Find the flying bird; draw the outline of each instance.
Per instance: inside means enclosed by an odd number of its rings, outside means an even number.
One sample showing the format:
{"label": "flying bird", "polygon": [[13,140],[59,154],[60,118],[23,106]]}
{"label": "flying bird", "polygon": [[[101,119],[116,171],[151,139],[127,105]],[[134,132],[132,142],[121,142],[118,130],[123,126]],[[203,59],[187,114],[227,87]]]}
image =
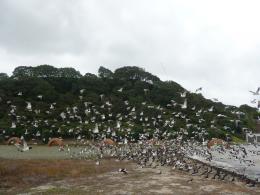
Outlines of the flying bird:
{"label": "flying bird", "polygon": [[182,92],[184,93],[180,93],[181,97],[186,97],[187,91]]}
{"label": "flying bird", "polygon": [[186,98],[184,102],[181,106],[182,109],[187,109],[187,100]]}
{"label": "flying bird", "polygon": [[259,86],[255,92],[253,91],[248,91],[250,92],[254,95],[260,95],[259,92],[260,92],[260,88]]}
{"label": "flying bird", "polygon": [[196,88],[195,93],[196,93],[200,91],[202,91],[202,87],[201,87],[197,89]]}
{"label": "flying bird", "polygon": [[39,98],[41,101],[43,97],[42,95],[38,95],[37,98]]}
{"label": "flying bird", "polygon": [[14,145],[17,147],[18,151],[23,152],[28,151],[33,148],[28,146],[26,141],[25,140],[23,136],[21,138],[21,144],[18,144],[18,143]]}
{"label": "flying bird", "polygon": [[145,94],[148,94],[146,93],[150,90],[148,89],[144,89]]}
{"label": "flying bird", "polygon": [[122,92],[123,88],[121,88],[116,91],[121,92]]}
{"label": "flying bird", "polygon": [[80,94],[83,94],[85,90],[86,89],[81,89],[80,92]]}
{"label": "flying bird", "polygon": [[250,101],[253,105],[254,104],[256,103],[256,99],[254,99]]}
{"label": "flying bird", "polygon": [[30,111],[32,111],[32,107],[31,102],[26,102],[27,104],[26,109]]}

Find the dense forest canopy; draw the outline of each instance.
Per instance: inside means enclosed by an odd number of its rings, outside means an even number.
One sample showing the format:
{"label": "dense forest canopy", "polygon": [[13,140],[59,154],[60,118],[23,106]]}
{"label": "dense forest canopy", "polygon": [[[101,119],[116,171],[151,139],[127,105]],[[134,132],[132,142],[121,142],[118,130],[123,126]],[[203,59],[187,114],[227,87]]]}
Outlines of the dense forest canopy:
{"label": "dense forest canopy", "polygon": [[238,107],[230,106],[205,98],[199,93],[188,92],[184,88],[174,81],[162,81],[157,77],[139,67],[129,66],[118,68],[114,72],[102,66],[98,69],[98,75],[88,73],[83,76],[73,68],[58,68],[48,65],[42,65],[35,67],[20,66],[16,68],[10,77],[4,73],[0,73],[0,140],[7,139],[11,136],[19,136],[24,135],[30,138],[36,138],[46,142],[50,137],[72,137],[99,138],[110,137],[117,140],[127,139],[131,141],[136,141],[141,138],[175,138],[178,131],[188,138],[201,138],[203,134],[209,138],[214,137],[225,138],[226,134],[243,138],[245,129],[255,129],[255,120],[259,115],[256,109],[245,105]]}

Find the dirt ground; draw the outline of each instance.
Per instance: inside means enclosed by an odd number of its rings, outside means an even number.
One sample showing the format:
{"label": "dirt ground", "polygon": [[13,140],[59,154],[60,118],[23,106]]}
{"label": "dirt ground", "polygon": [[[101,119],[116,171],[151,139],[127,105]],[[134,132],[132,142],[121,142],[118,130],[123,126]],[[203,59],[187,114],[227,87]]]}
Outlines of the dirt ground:
{"label": "dirt ground", "polygon": [[[126,161],[120,162],[114,159],[108,159],[100,161],[100,165],[96,165],[96,161],[76,160],[27,160],[23,159],[15,160],[0,159],[0,194],[56,194],[145,194],[195,194],[237,194],[241,195],[248,194],[260,194],[260,189],[255,187],[248,187],[244,184],[240,183],[223,182],[215,180],[202,178],[199,176],[192,176],[187,173],[173,170],[169,167],[159,167],[155,169],[151,168],[142,168],[134,163]],[[126,174],[117,171],[120,168],[126,168],[128,173]]]}

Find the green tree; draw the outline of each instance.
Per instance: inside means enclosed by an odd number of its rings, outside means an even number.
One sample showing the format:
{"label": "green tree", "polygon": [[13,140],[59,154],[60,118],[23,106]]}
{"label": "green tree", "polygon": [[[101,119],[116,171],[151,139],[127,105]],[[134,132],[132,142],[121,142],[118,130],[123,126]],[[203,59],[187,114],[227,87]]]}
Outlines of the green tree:
{"label": "green tree", "polygon": [[4,80],[9,78],[9,76],[5,73],[0,73],[0,80]]}
{"label": "green tree", "polygon": [[79,71],[77,71],[73,68],[60,68],[58,71],[58,75],[59,77],[72,78],[81,78],[82,76]]}
{"label": "green tree", "polygon": [[102,66],[101,66],[98,71],[98,76],[102,78],[113,78],[113,72],[106,68]]}

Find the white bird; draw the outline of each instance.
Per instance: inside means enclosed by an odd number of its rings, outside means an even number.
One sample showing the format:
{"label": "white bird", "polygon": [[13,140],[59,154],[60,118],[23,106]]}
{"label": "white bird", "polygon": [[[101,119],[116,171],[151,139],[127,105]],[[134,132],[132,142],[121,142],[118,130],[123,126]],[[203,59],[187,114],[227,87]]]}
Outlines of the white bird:
{"label": "white bird", "polygon": [[185,99],[183,104],[181,106],[182,109],[187,109],[187,99]]}
{"label": "white bird", "polygon": [[20,92],[16,95],[21,96],[24,94],[21,92]]}
{"label": "white bird", "polygon": [[214,108],[214,106],[213,106],[207,110],[210,112],[212,112]]}
{"label": "white bird", "polygon": [[16,128],[16,123],[14,122],[12,122],[11,128]]}
{"label": "white bird", "polygon": [[23,136],[21,138],[21,144],[15,144],[16,148],[17,146],[18,151],[23,152],[27,151],[33,148],[28,146],[26,141],[25,140]]}
{"label": "white bird", "polygon": [[218,114],[217,117],[226,117],[226,116],[222,114]]}
{"label": "white bird", "polygon": [[108,126],[107,133],[111,133],[111,128],[109,127]]}
{"label": "white bird", "polygon": [[114,130],[112,133],[112,136],[116,136],[116,132]]}
{"label": "white bird", "polygon": [[121,92],[122,92],[123,88],[121,88],[116,91]]}
{"label": "white bird", "polygon": [[99,133],[98,124],[97,125],[96,123],[95,128],[93,131],[93,133]]}
{"label": "white bird", "polygon": [[41,95],[39,95],[36,97],[42,100],[43,96]]}
{"label": "white bird", "polygon": [[54,109],[54,105],[52,103],[50,106],[50,109]]}
{"label": "white bird", "polygon": [[66,119],[66,116],[64,112],[63,111],[60,115],[60,116],[63,120]]}
{"label": "white bird", "polygon": [[121,124],[118,120],[117,122],[117,128],[120,128],[121,126]]}
{"label": "white bird", "polygon": [[24,134],[27,135],[29,134],[28,130],[27,128]]}
{"label": "white bird", "polygon": [[80,92],[80,94],[83,94],[85,90],[86,89],[81,89]]}
{"label": "white bird", "polygon": [[186,97],[187,91],[182,92],[184,93],[180,93],[181,97]]}
{"label": "white bird", "polygon": [[250,92],[254,95],[260,95],[259,92],[260,92],[260,88],[259,86],[255,92],[253,91],[248,91]]}
{"label": "white bird", "polygon": [[36,136],[38,137],[42,136],[41,135],[40,131],[37,131]]}
{"label": "white bird", "polygon": [[30,111],[32,111],[32,106],[30,102],[26,102],[27,104],[26,109]]}

